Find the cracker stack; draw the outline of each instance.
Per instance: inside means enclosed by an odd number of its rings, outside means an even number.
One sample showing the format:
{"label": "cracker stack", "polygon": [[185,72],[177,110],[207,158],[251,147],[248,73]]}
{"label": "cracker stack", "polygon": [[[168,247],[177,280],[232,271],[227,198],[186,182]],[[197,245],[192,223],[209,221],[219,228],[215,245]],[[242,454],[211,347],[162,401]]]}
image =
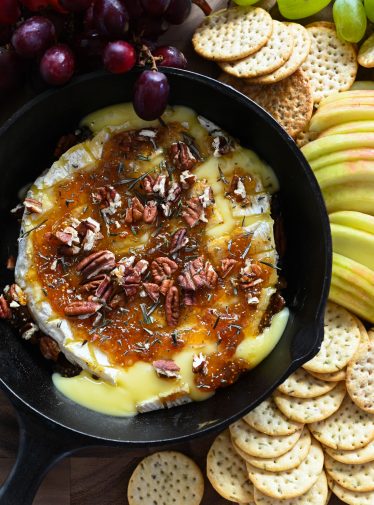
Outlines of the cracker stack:
{"label": "cracker stack", "polygon": [[[229,430],[217,438],[208,454],[207,465],[208,478],[219,493],[226,498],[241,503],[261,505],[326,505],[330,496],[329,488],[343,501],[350,505],[374,505],[374,392],[373,388],[374,332],[368,332],[357,318],[338,305],[329,302],[325,316],[325,337],[319,353],[311,360],[289,377],[274,394],[242,419],[231,425]],[[230,487],[230,491],[222,493],[222,488]]]}
{"label": "cracker stack", "polygon": [[[358,65],[355,46],[338,38],[334,23],[326,22],[316,22],[304,27],[300,24],[273,20],[268,12],[258,7],[237,7],[223,9],[206,18],[197,29],[192,40],[196,52],[205,58],[216,61],[224,72],[219,79],[223,82],[237,89],[255,101],[271,114],[285,129],[291,137],[304,139],[306,130],[313,111],[313,104],[317,105],[324,98],[334,92],[349,90],[355,79]],[[366,54],[371,48],[371,46],[361,58],[366,61],[370,59]]]}

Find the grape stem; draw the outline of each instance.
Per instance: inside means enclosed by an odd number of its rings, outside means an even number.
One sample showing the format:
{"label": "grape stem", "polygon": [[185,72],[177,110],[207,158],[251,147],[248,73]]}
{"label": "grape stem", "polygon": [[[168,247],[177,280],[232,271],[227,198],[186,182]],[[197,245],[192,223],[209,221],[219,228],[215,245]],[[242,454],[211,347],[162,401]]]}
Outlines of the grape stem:
{"label": "grape stem", "polygon": [[193,3],[199,7],[204,13],[207,17],[212,11],[212,9],[210,6],[206,1],[207,0],[192,0],[192,4]]}
{"label": "grape stem", "polygon": [[144,43],[140,49],[139,60],[139,65],[144,66],[148,65],[146,64],[151,64],[151,69],[155,71],[159,70],[158,69],[157,66],[157,62],[162,60],[164,59],[160,56],[155,57],[151,52],[149,48]]}

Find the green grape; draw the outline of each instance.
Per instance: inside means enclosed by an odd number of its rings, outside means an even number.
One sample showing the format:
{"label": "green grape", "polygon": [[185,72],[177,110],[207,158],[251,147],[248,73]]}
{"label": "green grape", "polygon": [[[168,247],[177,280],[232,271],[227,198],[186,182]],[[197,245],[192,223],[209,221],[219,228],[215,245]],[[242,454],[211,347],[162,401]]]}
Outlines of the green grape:
{"label": "green grape", "polygon": [[260,0],[234,0],[234,2],[238,5],[242,6],[246,6],[251,5],[258,2]]}
{"label": "green grape", "polygon": [[364,0],[364,6],[368,19],[372,22],[374,22],[374,0]]}
{"label": "green grape", "polygon": [[339,37],[347,41],[356,43],[361,40],[365,33],[367,24],[367,20],[364,6],[361,0],[336,0],[333,7],[333,16],[337,32]]}
{"label": "green grape", "polygon": [[321,10],[329,4],[331,0],[278,0],[278,5],[280,12],[282,16],[288,19],[298,19],[307,17],[313,15]]}

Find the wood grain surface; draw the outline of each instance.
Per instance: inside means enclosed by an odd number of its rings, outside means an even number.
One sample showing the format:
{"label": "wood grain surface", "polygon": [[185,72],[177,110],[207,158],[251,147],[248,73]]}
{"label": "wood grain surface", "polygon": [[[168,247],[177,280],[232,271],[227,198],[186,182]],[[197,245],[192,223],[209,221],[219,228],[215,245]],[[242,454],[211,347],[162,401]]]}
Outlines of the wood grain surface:
{"label": "wood grain surface", "polygon": [[[102,448],[78,453],[73,457],[64,460],[55,466],[45,478],[34,501],[34,505],[128,505],[126,493],[129,477],[139,461],[151,451]],[[0,485],[5,480],[15,461],[18,444],[18,426],[14,409],[4,394],[0,390]],[[191,36],[195,27],[202,19],[201,11],[194,6],[188,22],[183,25],[171,28],[162,41],[178,47],[183,50],[189,61],[189,69],[215,77],[218,73],[217,66],[199,58],[194,54],[191,43]],[[204,474],[206,455],[214,436],[172,447],[189,455],[197,462]],[[25,89],[12,98],[0,104],[0,124],[6,120],[17,108],[33,96],[35,90]],[[202,505],[222,505],[232,503],[221,498],[206,480],[205,492]],[[214,9],[221,8],[227,4],[227,0],[208,0]],[[329,505],[337,505],[342,503],[333,497]]]}

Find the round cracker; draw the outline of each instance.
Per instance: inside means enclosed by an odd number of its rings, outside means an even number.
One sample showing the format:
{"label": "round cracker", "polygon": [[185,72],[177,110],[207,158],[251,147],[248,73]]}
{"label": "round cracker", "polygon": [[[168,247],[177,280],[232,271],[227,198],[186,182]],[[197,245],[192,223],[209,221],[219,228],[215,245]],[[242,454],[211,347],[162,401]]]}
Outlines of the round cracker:
{"label": "round cracker", "polygon": [[216,437],[207,455],[207,475],[209,480],[216,491],[225,499],[242,503],[253,503],[253,486],[249,480],[244,461],[238,455],[235,451],[231,443],[229,431],[227,430]]}
{"label": "round cracker", "polygon": [[359,64],[364,67],[369,68],[374,68],[374,33],[367,38],[361,46],[359,50],[357,59]]}
{"label": "round cracker", "polygon": [[326,26],[310,26],[307,29],[311,38],[311,46],[309,54],[307,58],[301,67],[308,77],[309,77],[312,89],[314,102],[318,103],[324,98],[334,92],[348,90],[352,85],[356,77],[358,67],[356,57],[356,51],[354,45],[348,42],[339,39],[336,32],[333,28]]}
{"label": "round cracker", "polygon": [[300,69],[286,79],[274,84],[265,86],[259,85],[253,85],[243,79],[238,79],[223,73],[219,79],[223,82],[235,88],[256,102],[262,107],[278,121],[291,137],[296,137],[308,124],[312,114],[313,108],[313,103],[311,89],[308,80]]}
{"label": "round cracker", "polygon": [[320,350],[314,358],[303,365],[303,368],[308,371],[320,373],[329,373],[336,372],[343,369],[353,357],[360,343],[360,331],[355,319],[346,309],[332,302],[328,302],[325,313],[324,322],[324,338]]}
{"label": "round cracker", "polygon": [[340,485],[349,490],[357,492],[367,492],[374,491],[374,462],[362,463],[364,464],[349,465],[339,462],[327,455],[325,457],[325,466],[326,470],[332,479],[336,481]]}
{"label": "round cracker", "polygon": [[246,422],[240,420],[230,426],[230,432],[233,443],[243,451],[251,456],[267,458],[276,458],[291,450],[301,436],[302,430],[300,430],[290,435],[273,437],[262,433],[249,426]]}
{"label": "round cracker", "polygon": [[130,479],[127,492],[129,505],[143,505],[147,503],[162,503],[166,505],[185,504],[192,504],[199,505],[203,497],[204,489],[204,478],[199,468],[194,461],[180,452],[172,451],[165,451],[152,454],[143,459],[136,467]]}
{"label": "round cracker", "polygon": [[370,462],[374,461],[374,439],[362,448],[351,451],[336,450],[328,447],[324,448],[327,453],[335,460],[345,464],[361,464]]}
{"label": "round cracker", "polygon": [[280,501],[265,495],[255,488],[254,495],[256,505],[327,505],[329,498],[329,493],[326,475],[325,472],[321,472],[315,484],[304,494],[298,497],[290,499],[283,499]]}
{"label": "round cracker", "polygon": [[252,411],[250,413],[243,417],[243,420],[253,428],[262,433],[273,436],[279,436],[290,435],[303,428],[302,423],[295,422],[287,418],[276,406],[272,398],[268,398]]}
{"label": "round cracker", "polygon": [[310,423],[320,421],[327,418],[338,410],[346,394],[345,384],[342,382],[337,384],[335,388],[323,395],[313,398],[297,398],[288,396],[278,392],[274,392],[274,399],[277,406],[286,416],[293,420],[304,423]]}
{"label": "round cracker", "polygon": [[193,45],[196,52],[207,59],[227,61],[231,61],[243,58],[254,53],[267,43],[271,35],[273,28],[273,22],[269,13],[265,10],[260,8],[246,7],[237,7],[220,10],[205,18],[201,24],[196,30],[192,38]]}
{"label": "round cracker", "polygon": [[328,477],[328,484],[333,493],[343,502],[349,505],[373,505],[374,501],[374,492],[361,493],[353,491],[350,491],[341,486],[332,479]]}
{"label": "round cracker", "polygon": [[291,450],[282,455],[277,458],[259,458],[250,456],[236,446],[234,444],[234,448],[243,459],[254,467],[272,472],[279,472],[293,469],[300,465],[303,460],[307,457],[311,443],[311,438],[309,430],[305,426],[299,439]]}
{"label": "round cracker", "polygon": [[306,59],[309,53],[311,42],[308,31],[301,25],[297,23],[287,22],[289,23],[284,23],[288,28],[294,40],[294,45],[289,59],[280,67],[271,73],[254,78],[252,78],[250,82],[254,84],[272,84],[280,81],[292,75],[302,64]]}
{"label": "round cracker", "polygon": [[353,359],[348,365],[346,383],[347,390],[352,400],[358,407],[374,415],[374,341],[363,341],[360,345],[359,350],[355,355]]}
{"label": "round cracker", "polygon": [[361,410],[353,403],[347,394],[339,409],[327,419],[322,421],[310,424],[309,428],[315,438],[328,447],[341,450],[354,450],[365,446],[374,439],[374,424],[372,415]]}
{"label": "round cracker", "polygon": [[312,375],[316,378],[317,378],[326,382],[337,382],[344,381],[346,378],[346,368],[343,369],[332,373],[318,373],[310,371],[308,372]]}
{"label": "round cracker", "polygon": [[312,440],[309,452],[304,461],[297,467],[291,470],[277,473],[265,471],[254,467],[246,462],[249,477],[255,487],[264,494],[273,498],[280,499],[291,499],[303,495],[315,484],[323,470],[324,455],[320,445],[317,441]]}
{"label": "round cracker", "polygon": [[328,382],[318,379],[310,374],[302,368],[299,368],[282,384],[277,388],[280,392],[290,396],[301,398],[312,398],[320,396],[332,390],[336,385],[332,382]]}
{"label": "round cracker", "polygon": [[294,44],[294,40],[290,31],[286,25],[273,19],[273,30],[271,36],[265,45],[258,51],[246,57],[246,58],[231,62],[218,62],[219,66],[227,73],[234,76],[242,78],[244,77],[249,78],[270,73],[282,66],[290,57]]}

